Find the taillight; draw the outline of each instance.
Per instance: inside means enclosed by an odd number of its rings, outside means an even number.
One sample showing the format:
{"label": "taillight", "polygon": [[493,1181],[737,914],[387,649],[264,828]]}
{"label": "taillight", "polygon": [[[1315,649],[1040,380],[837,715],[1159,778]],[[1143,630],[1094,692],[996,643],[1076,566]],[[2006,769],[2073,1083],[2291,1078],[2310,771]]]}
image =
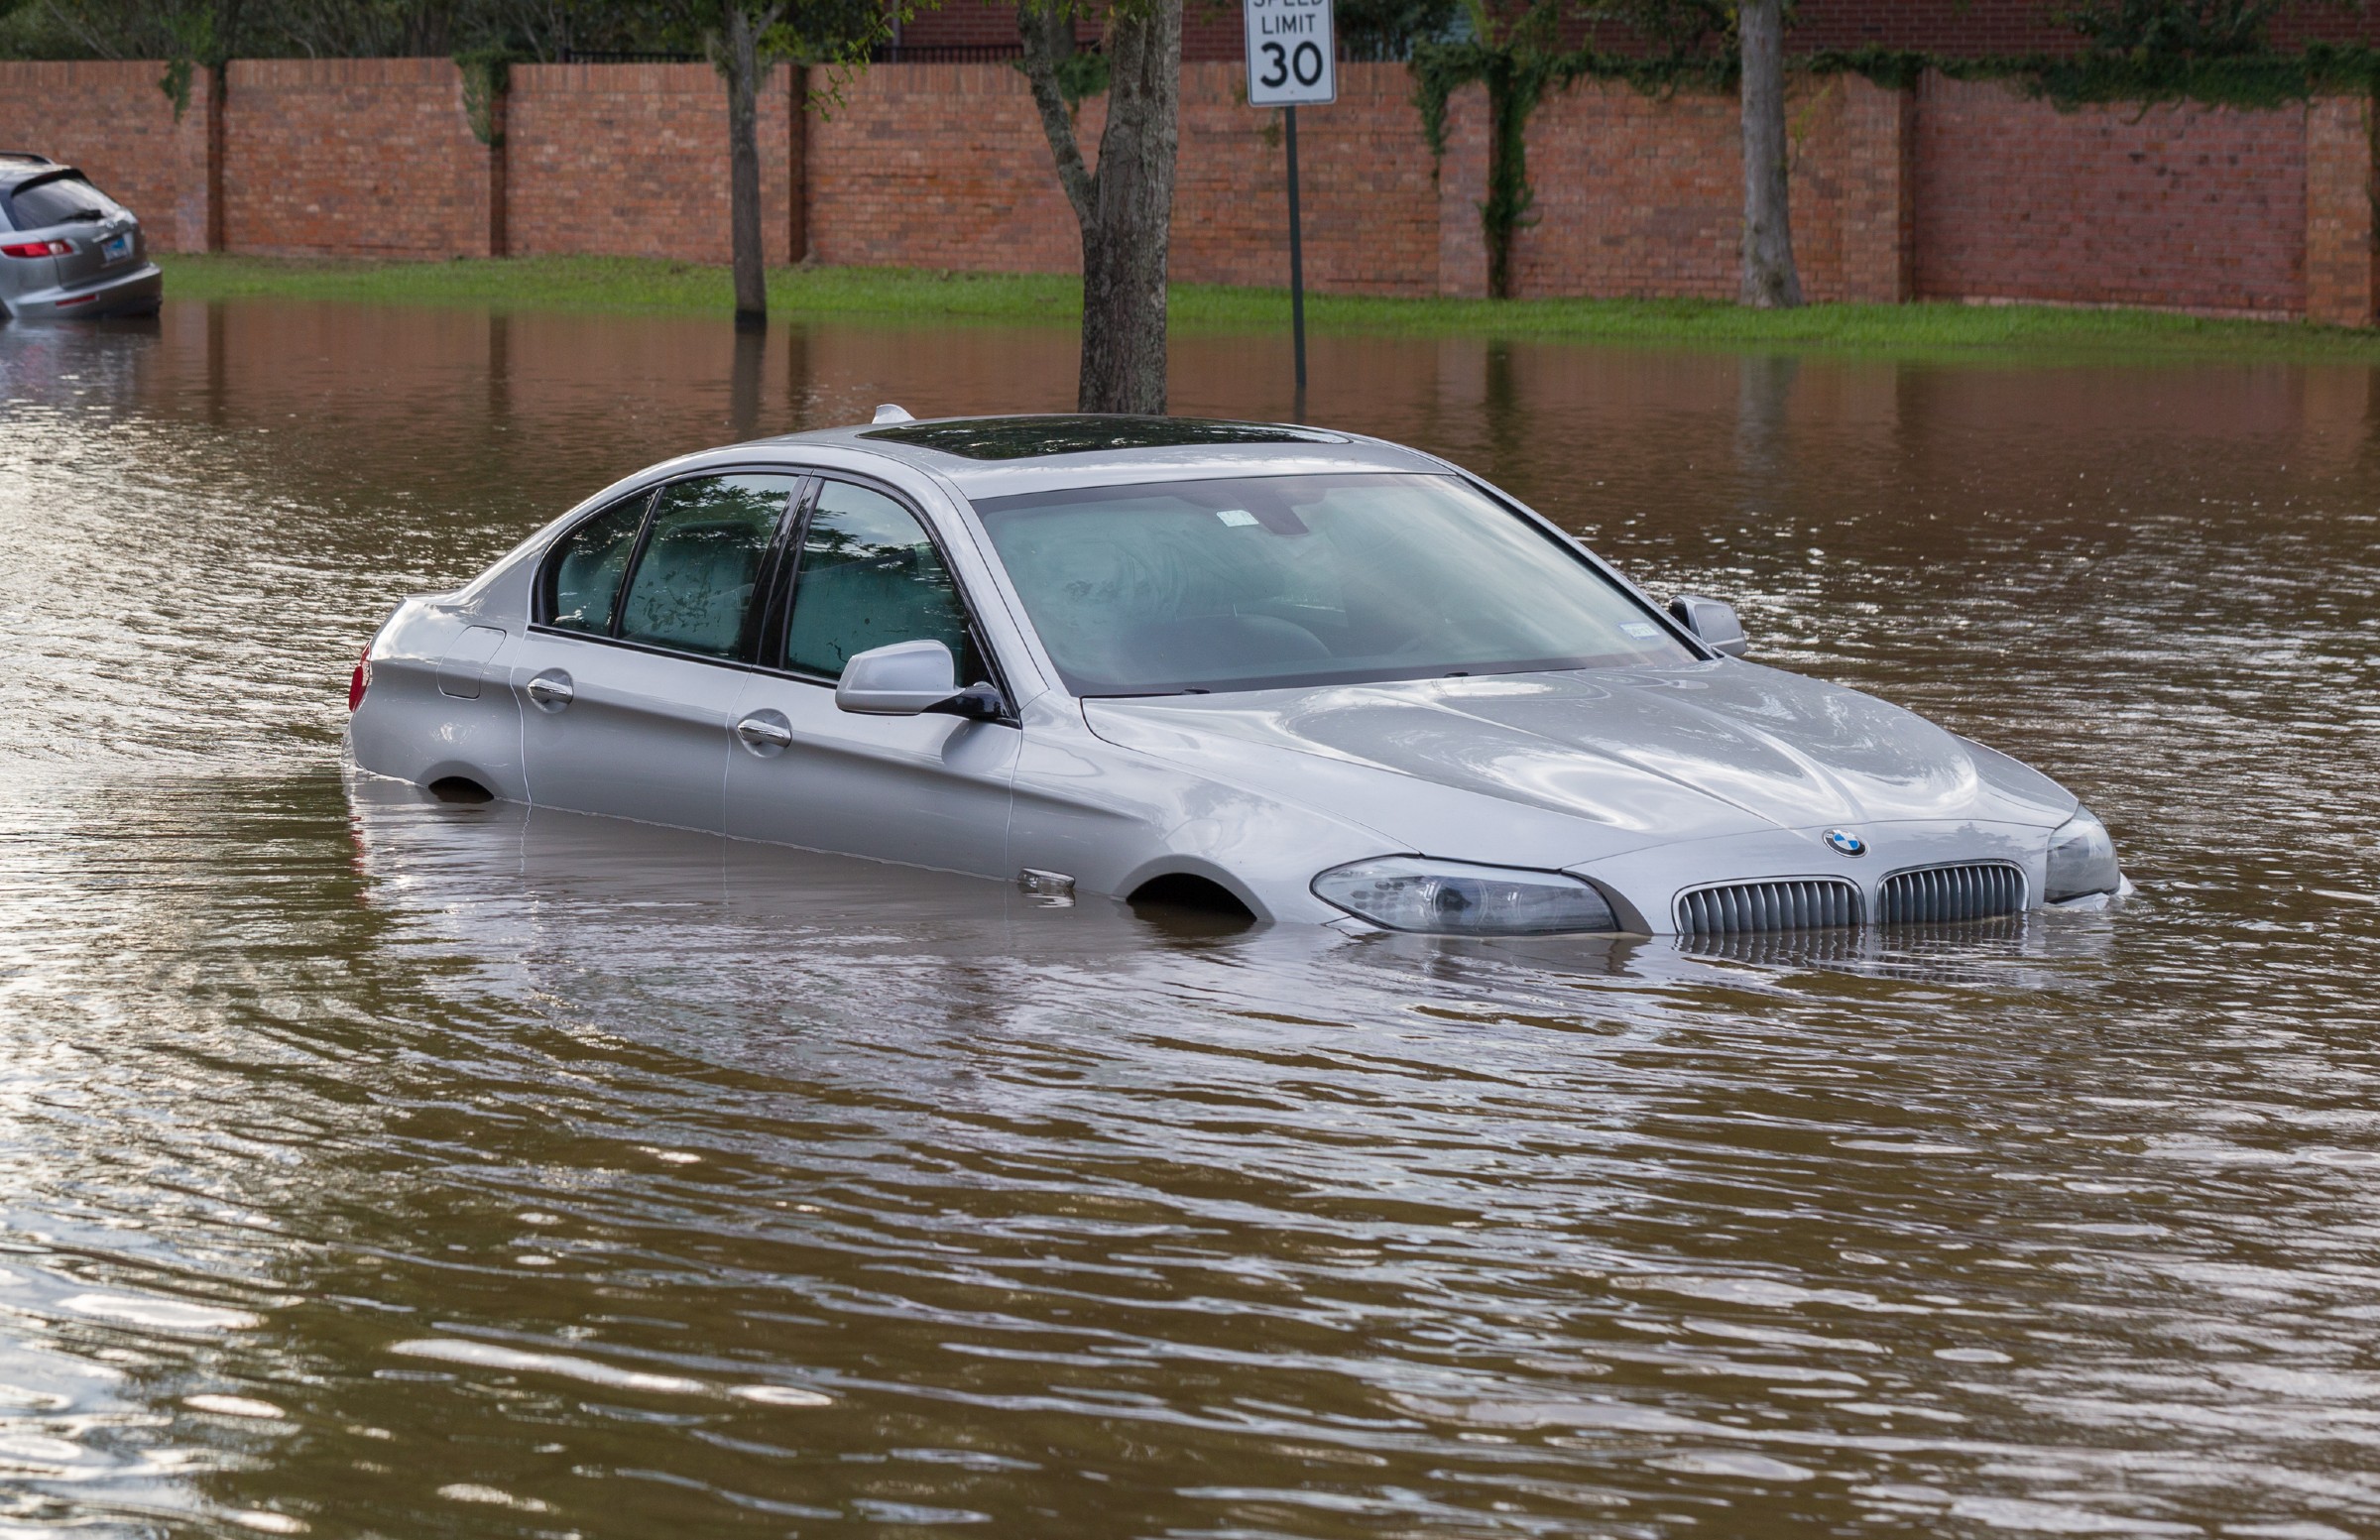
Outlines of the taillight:
{"label": "taillight", "polygon": [[352,672],[348,696],[348,708],[351,713],[358,708],[364,699],[370,683],[370,668],[369,648],[367,647]]}
{"label": "taillight", "polygon": [[71,255],[74,249],[67,241],[54,240],[0,245],[0,256],[15,258],[36,258]]}

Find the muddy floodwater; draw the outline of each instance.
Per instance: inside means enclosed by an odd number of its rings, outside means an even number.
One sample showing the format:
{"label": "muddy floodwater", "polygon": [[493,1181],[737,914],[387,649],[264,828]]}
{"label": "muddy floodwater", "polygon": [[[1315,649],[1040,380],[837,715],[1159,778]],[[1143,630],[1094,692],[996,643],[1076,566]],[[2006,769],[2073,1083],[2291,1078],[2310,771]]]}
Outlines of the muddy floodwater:
{"label": "muddy floodwater", "polygon": [[[516,808],[428,806],[341,779],[347,668],[399,595],[452,584],[620,472],[727,438],[855,420],[882,400],[927,414],[1071,407],[1071,334],[810,326],[743,340],[711,321],[174,303],[155,324],[0,332],[0,1535],[644,1536],[671,1535],[1376,1536],[2226,1535],[2308,1540],[2380,1531],[2380,374],[2344,364],[1910,362],[1429,341],[1317,341],[1309,417],[1444,451],[1533,501],[1662,595],[1690,587],[1736,603],[1762,660],[1868,689],[2040,765],[2103,813],[2142,891],[2128,909],[1914,935],[1825,934],[1702,952],[1667,943],[1473,944],[1200,926],[1098,900],[1047,908],[1006,887]],[[1177,340],[1176,411],[1287,415],[1287,350],[1267,339]]]}

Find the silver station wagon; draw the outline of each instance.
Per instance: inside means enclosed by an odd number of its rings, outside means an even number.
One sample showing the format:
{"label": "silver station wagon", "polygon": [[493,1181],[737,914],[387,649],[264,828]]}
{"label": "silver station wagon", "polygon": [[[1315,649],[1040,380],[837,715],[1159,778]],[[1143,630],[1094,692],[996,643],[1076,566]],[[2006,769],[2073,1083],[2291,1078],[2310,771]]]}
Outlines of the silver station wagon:
{"label": "silver station wagon", "polygon": [[0,314],[27,319],[77,318],[154,314],[163,302],[163,274],[148,258],[139,221],[75,170],[30,151],[0,151]]}
{"label": "silver station wagon", "polygon": [[1727,605],[1688,595],[1662,607],[1551,523],[1450,462],[1375,439],[1307,427],[1174,418],[1026,416],[921,422],[887,407],[873,424],[715,449],[651,468],[574,509],[456,592],[407,599],[372,642],[351,685],[353,764],[453,800],[506,799],[1018,882],[1032,892],[1240,910],[1263,920],[1471,936],[1606,932],[1691,935],[1981,918],[2049,905],[2100,905],[2125,887],[2107,830],[2049,777],[1870,696],[1743,660],[1744,637]]}

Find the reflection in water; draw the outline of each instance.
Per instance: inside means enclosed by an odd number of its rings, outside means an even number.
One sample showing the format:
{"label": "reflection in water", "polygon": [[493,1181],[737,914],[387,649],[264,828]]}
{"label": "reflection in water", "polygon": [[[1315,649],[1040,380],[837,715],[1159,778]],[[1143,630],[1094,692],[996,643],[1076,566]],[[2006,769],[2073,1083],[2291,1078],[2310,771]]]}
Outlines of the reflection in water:
{"label": "reflection in water", "polygon": [[[2148,891],[2130,910],[1954,929],[1675,944],[1457,943],[1164,923],[1098,898],[1054,906],[1002,887],[503,806],[450,807],[339,776],[340,691],[356,647],[398,593],[449,584],[614,474],[731,435],[859,418],[887,399],[923,414],[1068,405],[1071,335],[815,328],[739,338],[723,323],[274,306],[170,309],[151,327],[0,331],[0,1535],[94,1524],[122,1531],[636,1535],[963,1524],[1029,1534],[2365,1533],[2379,1525],[2373,1019],[2375,476],[2368,370],[2268,365],[2032,370],[1319,339],[1311,415],[1439,448],[1565,519],[1660,593],[1694,587],[1742,606],[1761,656],[1871,688],[2068,778],[2109,817]],[[1191,338],[1176,353],[1181,411],[1269,415],[1290,406],[1279,348]]]}

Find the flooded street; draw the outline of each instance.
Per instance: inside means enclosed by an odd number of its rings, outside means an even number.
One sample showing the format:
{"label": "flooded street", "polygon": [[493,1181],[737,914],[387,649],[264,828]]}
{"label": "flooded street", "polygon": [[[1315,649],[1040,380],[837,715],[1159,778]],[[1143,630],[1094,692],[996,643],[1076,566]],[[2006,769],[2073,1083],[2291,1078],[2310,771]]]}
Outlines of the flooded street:
{"label": "flooded street", "polygon": [[[1663,597],[1691,587],[1740,608],[1758,659],[1871,690],[2057,775],[2107,819],[2142,893],[2124,910],[1904,935],[1832,933],[1698,950],[1667,942],[1463,943],[1162,923],[1106,900],[1047,908],[1007,887],[521,808],[423,805],[340,774],[347,669],[400,594],[453,584],[618,474],[726,439],[858,420],[883,400],[928,415],[1071,407],[1072,333],[813,326],[739,340],[722,321],[171,302],[157,324],[0,331],[0,1540],[70,1534],[531,1535],[1507,1536],[2197,1534],[2319,1540],[2380,1531],[2380,371],[2338,364],[1904,362],[1445,341],[1317,339],[1309,418],[1442,451],[1531,501]],[[1177,338],[1177,413],[1289,415],[1285,344]]]}

